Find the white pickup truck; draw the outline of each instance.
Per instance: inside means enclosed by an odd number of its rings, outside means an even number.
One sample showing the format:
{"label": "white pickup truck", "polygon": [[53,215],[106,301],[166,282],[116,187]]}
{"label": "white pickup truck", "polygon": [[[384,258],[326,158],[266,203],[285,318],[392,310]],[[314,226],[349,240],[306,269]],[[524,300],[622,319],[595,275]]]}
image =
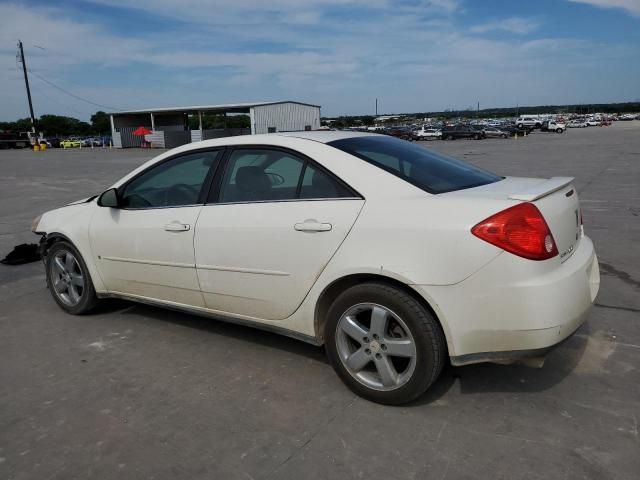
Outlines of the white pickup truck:
{"label": "white pickup truck", "polygon": [[419,138],[420,140],[439,139],[443,136],[441,130],[424,126],[414,131],[415,136]]}
{"label": "white pickup truck", "polygon": [[553,132],[560,133],[564,133],[567,127],[565,123],[560,122],[553,120],[544,121],[541,126],[541,131]]}

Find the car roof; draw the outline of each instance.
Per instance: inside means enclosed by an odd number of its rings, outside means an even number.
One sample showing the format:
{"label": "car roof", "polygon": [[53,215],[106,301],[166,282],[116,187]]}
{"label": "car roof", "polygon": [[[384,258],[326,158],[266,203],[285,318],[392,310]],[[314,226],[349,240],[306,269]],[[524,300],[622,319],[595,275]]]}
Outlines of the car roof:
{"label": "car roof", "polygon": [[325,144],[336,140],[340,140],[348,138],[371,136],[380,136],[380,134],[356,131],[301,131],[297,132],[282,132],[275,134],[266,134],[269,135],[273,135],[300,138],[320,142]]}

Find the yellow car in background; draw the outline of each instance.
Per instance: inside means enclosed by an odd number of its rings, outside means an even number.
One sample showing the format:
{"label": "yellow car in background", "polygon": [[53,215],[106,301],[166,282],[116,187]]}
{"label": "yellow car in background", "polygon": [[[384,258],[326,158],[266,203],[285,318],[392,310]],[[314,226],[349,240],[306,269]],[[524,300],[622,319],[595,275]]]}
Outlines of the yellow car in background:
{"label": "yellow car in background", "polygon": [[66,139],[67,140],[62,140],[60,143],[60,147],[63,148],[77,148],[81,147],[82,143],[82,142],[78,140],[74,140]]}

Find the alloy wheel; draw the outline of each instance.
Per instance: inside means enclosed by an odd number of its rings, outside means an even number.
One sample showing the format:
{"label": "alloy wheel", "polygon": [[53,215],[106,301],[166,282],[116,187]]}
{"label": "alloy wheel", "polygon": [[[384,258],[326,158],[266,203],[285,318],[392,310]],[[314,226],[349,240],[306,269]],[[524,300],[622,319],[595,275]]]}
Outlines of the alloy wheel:
{"label": "alloy wheel", "polygon": [[359,382],[369,388],[381,391],[395,390],[406,384],[412,377],[416,364],[416,345],[409,329],[399,316],[386,307],[372,303],[361,303],[350,308],[341,316],[336,328],[336,346],[339,357],[346,370]]}
{"label": "alloy wheel", "polygon": [[51,284],[56,295],[65,305],[72,307],[76,306],[81,301],[85,287],[84,276],[79,263],[73,253],[67,250],[60,250],[55,253],[50,265],[50,274]]}

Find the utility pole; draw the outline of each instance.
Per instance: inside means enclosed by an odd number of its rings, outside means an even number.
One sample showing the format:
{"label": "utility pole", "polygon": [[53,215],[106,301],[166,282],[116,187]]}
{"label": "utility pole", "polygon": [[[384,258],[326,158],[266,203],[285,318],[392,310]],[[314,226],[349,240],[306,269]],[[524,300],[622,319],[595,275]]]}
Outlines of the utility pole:
{"label": "utility pole", "polygon": [[20,56],[22,65],[26,88],[29,106],[33,137],[34,139],[36,138],[35,119],[30,89],[29,84],[26,64],[24,55],[23,44],[19,39],[18,45],[20,52]]}
{"label": "utility pole", "polygon": [[377,118],[378,115],[378,100],[376,97],[375,102],[375,114]]}

